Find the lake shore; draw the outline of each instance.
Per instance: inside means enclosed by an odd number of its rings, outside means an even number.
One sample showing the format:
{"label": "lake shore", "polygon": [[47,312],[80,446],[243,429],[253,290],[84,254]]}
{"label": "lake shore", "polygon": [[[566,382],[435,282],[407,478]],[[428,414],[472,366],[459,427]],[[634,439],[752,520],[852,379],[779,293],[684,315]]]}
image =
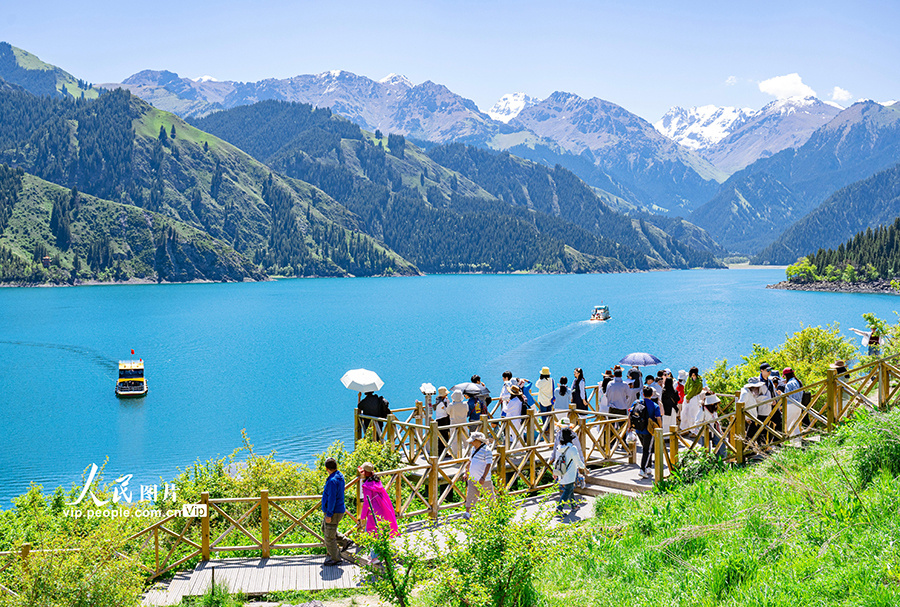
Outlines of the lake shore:
{"label": "lake shore", "polygon": [[800,291],[810,291],[843,293],[900,295],[900,293],[892,288],[889,280],[878,280],[876,281],[861,283],[853,283],[822,281],[807,283],[794,283],[787,281],[782,281],[778,283],[767,285],[767,289],[776,289]]}

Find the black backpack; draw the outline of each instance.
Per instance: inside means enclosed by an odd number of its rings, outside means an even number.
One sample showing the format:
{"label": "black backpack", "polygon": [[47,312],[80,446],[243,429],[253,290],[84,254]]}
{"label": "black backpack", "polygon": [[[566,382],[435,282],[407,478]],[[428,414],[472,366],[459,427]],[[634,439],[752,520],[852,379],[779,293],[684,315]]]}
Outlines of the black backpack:
{"label": "black backpack", "polygon": [[630,414],[631,427],[638,431],[646,431],[649,423],[649,412],[645,403],[641,400],[633,404]]}

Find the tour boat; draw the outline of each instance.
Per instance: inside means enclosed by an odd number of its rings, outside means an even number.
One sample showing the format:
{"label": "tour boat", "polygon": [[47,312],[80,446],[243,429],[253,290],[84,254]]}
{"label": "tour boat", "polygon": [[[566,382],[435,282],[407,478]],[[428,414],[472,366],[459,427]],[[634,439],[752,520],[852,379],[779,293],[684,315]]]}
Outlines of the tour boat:
{"label": "tour boat", "polygon": [[604,321],[609,319],[610,317],[609,309],[607,305],[599,305],[594,307],[590,320],[593,321]]}
{"label": "tour boat", "polygon": [[115,390],[117,396],[121,398],[129,398],[142,397],[146,395],[148,391],[148,387],[147,382],[144,376],[144,364],[142,360],[125,360],[119,361],[119,375]]}

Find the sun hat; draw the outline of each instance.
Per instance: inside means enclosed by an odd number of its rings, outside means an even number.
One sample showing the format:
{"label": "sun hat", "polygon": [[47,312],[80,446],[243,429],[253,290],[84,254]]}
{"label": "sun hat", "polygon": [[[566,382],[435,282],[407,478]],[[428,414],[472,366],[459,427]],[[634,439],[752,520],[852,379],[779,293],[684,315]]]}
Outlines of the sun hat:
{"label": "sun hat", "polygon": [[448,391],[446,387],[442,386],[438,388],[438,395],[441,397],[446,397],[448,393]]}
{"label": "sun hat", "polygon": [[753,376],[746,381],[745,388],[761,387],[764,385],[764,381],[758,376]]}
{"label": "sun hat", "polygon": [[679,381],[683,381],[687,379],[688,375],[686,371],[682,369],[683,370],[679,370],[678,375],[678,379]]}
{"label": "sun hat", "polygon": [[843,360],[839,359],[830,365],[831,370],[832,369],[837,369],[846,368],[846,362]]}
{"label": "sun hat", "polygon": [[511,385],[509,389],[510,394],[514,396],[518,396],[522,394],[522,392],[518,385]]}
{"label": "sun hat", "polygon": [[462,391],[458,390],[456,390],[452,393],[451,400],[454,402],[462,402],[463,400],[463,395]]}
{"label": "sun hat", "polygon": [[541,375],[550,375],[550,371],[548,367],[547,366],[543,366],[541,370]]}
{"label": "sun hat", "polygon": [[374,473],[374,465],[370,462],[364,462],[363,464],[359,466],[358,471],[359,473],[365,472]]}
{"label": "sun hat", "polygon": [[714,394],[710,394],[710,395],[706,397],[705,402],[706,405],[710,405],[719,403],[721,402],[717,395]]}
{"label": "sun hat", "polygon": [[485,435],[481,432],[476,431],[471,433],[471,434],[467,439],[467,443],[471,444],[472,443],[477,440],[483,443],[487,442]]}

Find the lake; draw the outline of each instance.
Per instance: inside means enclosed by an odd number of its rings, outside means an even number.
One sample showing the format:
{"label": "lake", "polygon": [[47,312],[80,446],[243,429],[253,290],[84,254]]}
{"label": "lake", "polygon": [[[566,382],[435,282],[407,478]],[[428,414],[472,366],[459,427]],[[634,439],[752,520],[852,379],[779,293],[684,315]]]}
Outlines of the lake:
{"label": "lake", "polygon": [[[403,278],[282,280],[265,283],[109,286],[0,289],[0,414],[4,423],[0,450],[0,506],[6,507],[33,482],[50,489],[80,483],[85,467],[108,460],[106,480],[133,473],[132,488],[161,482],[196,460],[228,454],[241,445],[241,429],[246,429],[258,452],[277,451],[277,458],[307,463],[336,439],[351,443],[355,396],[338,381],[347,369],[363,367],[377,371],[386,384],[381,393],[396,407],[412,406],[422,382],[451,386],[478,372],[497,394],[503,369],[535,380],[545,364],[557,378],[583,366],[589,385],[629,351],[652,352],[674,371],[696,365],[703,371],[720,358],[737,359],[756,343],[774,347],[802,326],[840,322],[842,329],[861,326],[864,311],[892,320],[899,301],[890,295],[813,293],[765,289],[785,275],[778,269],[732,269],[598,275],[462,275]],[[145,361],[150,393],[144,400],[120,401],[114,395],[118,359],[129,359],[131,348]],[[604,323],[586,322],[593,305],[608,303],[613,319]]]}

